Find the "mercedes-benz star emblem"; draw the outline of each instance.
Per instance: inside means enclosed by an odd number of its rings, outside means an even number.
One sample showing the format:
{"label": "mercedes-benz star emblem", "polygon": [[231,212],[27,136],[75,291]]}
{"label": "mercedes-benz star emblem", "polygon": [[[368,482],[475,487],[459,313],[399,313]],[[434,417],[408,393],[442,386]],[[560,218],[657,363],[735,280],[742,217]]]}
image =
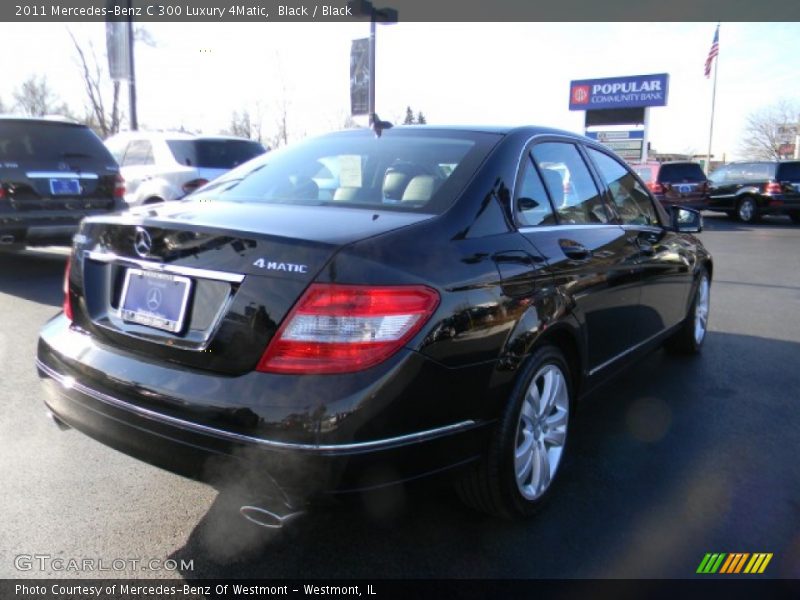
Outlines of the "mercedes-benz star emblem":
{"label": "mercedes-benz star emblem", "polygon": [[139,256],[144,258],[148,256],[152,248],[152,240],[148,232],[143,227],[136,227],[134,242],[134,249]]}
{"label": "mercedes-benz star emblem", "polygon": [[160,289],[153,287],[148,290],[146,297],[146,302],[147,306],[150,311],[156,311],[160,307],[162,299],[162,293]]}

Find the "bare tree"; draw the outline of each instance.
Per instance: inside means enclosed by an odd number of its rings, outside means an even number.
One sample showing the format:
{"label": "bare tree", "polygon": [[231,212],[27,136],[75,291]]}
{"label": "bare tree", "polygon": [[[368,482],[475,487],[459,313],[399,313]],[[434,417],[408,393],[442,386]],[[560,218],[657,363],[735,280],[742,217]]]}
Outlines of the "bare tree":
{"label": "bare tree", "polygon": [[774,104],[755,111],[747,117],[744,132],[745,136],[741,144],[741,151],[744,156],[753,159],[775,160],[784,157],[786,145],[794,143],[800,121],[800,107],[796,101],[780,100]]}
{"label": "bare tree", "polygon": [[32,75],[19,86],[12,94],[15,102],[15,109],[25,115],[40,117],[52,114],[71,115],[66,103],[59,100],[58,96],[50,87],[45,76]]}
{"label": "bare tree", "polygon": [[342,125],[342,129],[355,129],[361,127],[356,121],[348,111],[345,115]]}
{"label": "bare tree", "polygon": [[83,121],[104,138],[116,133],[120,130],[121,116],[119,104],[120,90],[120,81],[116,80],[112,82],[111,107],[108,111],[103,91],[107,78],[91,42],[88,43],[88,51],[81,45],[72,32],[68,30],[80,62],[79,66],[84,84],[84,88],[89,102],[87,115]]}
{"label": "bare tree", "polygon": [[260,142],[263,142],[262,131],[262,122],[260,104],[257,103],[255,112],[252,116],[249,109],[244,109],[240,112],[235,110],[232,112],[229,127],[223,132],[229,135],[245,138]]}

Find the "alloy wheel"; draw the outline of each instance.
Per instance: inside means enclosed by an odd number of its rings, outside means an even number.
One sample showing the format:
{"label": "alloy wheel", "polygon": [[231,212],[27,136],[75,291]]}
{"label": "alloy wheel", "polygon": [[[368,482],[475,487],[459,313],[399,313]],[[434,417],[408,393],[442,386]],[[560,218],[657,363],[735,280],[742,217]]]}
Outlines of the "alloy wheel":
{"label": "alloy wheel", "polygon": [[566,440],[569,414],[569,394],[566,379],[561,369],[553,364],[547,364],[540,368],[533,377],[523,400],[519,416],[514,454],[514,466],[517,486],[521,494],[528,500],[534,500],[542,496],[549,487],[560,464]]}
{"label": "alloy wheel", "polygon": [[706,333],[709,310],[709,294],[710,288],[707,276],[703,275],[698,286],[695,308],[694,323],[694,333],[695,341],[698,346],[702,343]]}
{"label": "alloy wheel", "polygon": [[745,222],[749,222],[753,220],[756,211],[756,207],[754,202],[751,198],[746,198],[741,201],[738,210],[738,215],[741,221]]}

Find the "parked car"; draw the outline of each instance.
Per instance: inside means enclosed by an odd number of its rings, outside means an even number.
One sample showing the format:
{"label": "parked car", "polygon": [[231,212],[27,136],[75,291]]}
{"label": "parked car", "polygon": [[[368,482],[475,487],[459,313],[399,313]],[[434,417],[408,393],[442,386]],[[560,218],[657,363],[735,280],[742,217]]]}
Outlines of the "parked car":
{"label": "parked car", "polygon": [[265,152],[264,146],[258,142],[242,138],[222,136],[198,136],[174,132],[149,132],[138,131],[116,134],[105,141],[106,145],[121,167],[121,172],[126,182],[125,202],[132,206],[179,199],[233,168]]}
{"label": "parked car", "polygon": [[742,222],[751,223],[756,222],[763,215],[789,215],[794,223],[800,223],[800,161],[760,161],[731,163],[718,168],[710,175],[711,187],[708,209],[724,212]]}
{"label": "parked car", "polygon": [[[123,216],[86,219],[67,267],[64,309],[41,330],[36,365],[47,390],[45,402],[56,419],[131,455],[217,485],[274,486],[262,504],[242,506],[243,515],[277,528],[309,502],[330,492],[353,492],[450,472],[463,499],[476,508],[504,516],[530,515],[550,494],[566,452],[576,403],[622,367],[665,342],[675,351],[698,352],[705,340],[713,259],[694,235],[703,225],[697,210],[661,207],[623,161],[602,145],[567,132],[541,128],[472,128],[395,127],[376,137],[368,130],[351,130],[304,141],[270,153],[228,173],[181,202],[133,209]],[[347,173],[332,196],[316,182],[322,164],[328,169],[324,180]],[[571,194],[564,203],[563,171],[569,173]]]}
{"label": "parked car", "polygon": [[100,140],[88,127],[60,118],[38,118],[3,116],[0,120],[0,249],[17,249],[27,246],[70,244],[81,218],[91,215],[105,214],[123,208],[124,185],[117,165]]}
{"label": "parked car", "polygon": [[687,161],[670,161],[661,163],[657,162],[650,162],[633,166],[634,170],[642,179],[658,201],[665,206],[674,205],[685,206],[703,210],[708,204],[709,183],[701,165],[697,162]]}

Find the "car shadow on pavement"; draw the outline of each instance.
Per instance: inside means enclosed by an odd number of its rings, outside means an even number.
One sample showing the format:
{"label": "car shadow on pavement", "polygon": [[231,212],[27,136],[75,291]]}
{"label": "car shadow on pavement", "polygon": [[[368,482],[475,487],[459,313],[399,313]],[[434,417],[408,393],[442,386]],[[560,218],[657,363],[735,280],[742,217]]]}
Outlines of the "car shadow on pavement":
{"label": "car shadow on pavement", "polygon": [[658,350],[588,397],[573,417],[570,456],[562,466],[562,477],[545,507],[533,518],[517,522],[485,516],[467,509],[443,486],[389,492],[318,509],[282,531],[267,530],[245,521],[237,512],[242,501],[239,495],[222,490],[182,547],[169,558],[193,562],[194,569],[180,572],[184,578],[380,578],[692,577],[705,551],[775,551],[774,575],[800,574],[800,536],[788,524],[800,519],[800,468],[794,452],[800,445],[800,429],[793,395],[800,386],[800,370],[786,368],[787,357],[800,356],[799,343],[710,331],[704,352],[699,357],[675,357]]}
{"label": "car shadow on pavement", "polygon": [[756,223],[744,223],[720,213],[712,212],[703,212],[703,218],[704,230],[713,231],[752,231],[761,228],[771,229],[782,228],[800,228],[792,222],[788,216],[767,215],[763,217]]}
{"label": "car shadow on pavement", "polygon": [[30,252],[18,252],[12,253],[0,252],[0,292],[12,295],[41,304],[56,306],[61,306],[63,299],[63,282],[66,259],[66,255],[54,253]]}

